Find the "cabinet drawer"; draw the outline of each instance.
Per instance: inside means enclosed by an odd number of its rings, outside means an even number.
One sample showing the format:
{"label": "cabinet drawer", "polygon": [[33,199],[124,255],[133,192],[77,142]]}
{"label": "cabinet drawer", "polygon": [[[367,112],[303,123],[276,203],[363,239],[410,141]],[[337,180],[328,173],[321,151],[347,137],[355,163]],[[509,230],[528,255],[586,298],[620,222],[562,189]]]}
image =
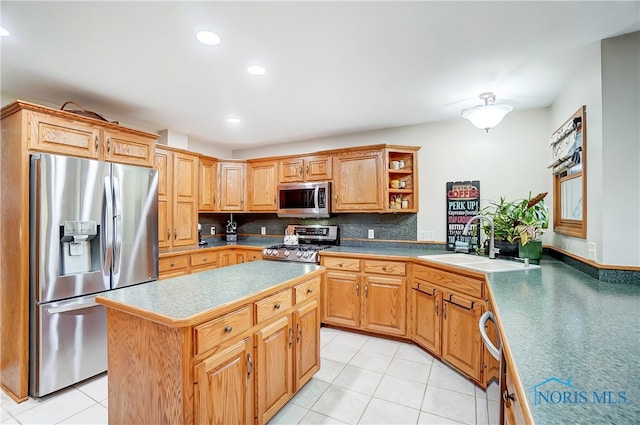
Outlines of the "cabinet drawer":
{"label": "cabinet drawer", "polygon": [[250,308],[247,306],[205,323],[194,328],[195,350],[196,355],[203,353],[212,348],[231,338],[241,334],[252,327],[252,317]]}
{"label": "cabinet drawer", "polygon": [[360,259],[354,259],[334,257],[323,257],[322,263],[325,267],[329,269],[349,271],[356,272],[360,271]]}
{"label": "cabinet drawer", "polygon": [[318,277],[308,281],[295,286],[295,303],[298,304],[310,298],[318,296],[320,292],[320,277]]}
{"label": "cabinet drawer", "polygon": [[191,266],[199,266],[216,264],[218,260],[218,256],[217,252],[206,252],[200,253],[190,254],[190,262]]}
{"label": "cabinet drawer", "polygon": [[179,256],[175,256],[159,258],[159,272],[161,273],[166,272],[170,272],[175,270],[184,269],[188,268],[188,257],[185,255],[181,255]]}
{"label": "cabinet drawer", "polygon": [[364,265],[364,269],[365,273],[383,274],[404,276],[406,273],[406,263],[400,262],[383,261],[369,260],[365,260]]}
{"label": "cabinet drawer", "polygon": [[292,306],[292,293],[291,289],[287,289],[269,297],[256,302],[255,301],[256,317],[257,324],[269,319],[288,309]]}
{"label": "cabinet drawer", "polygon": [[415,289],[415,281],[422,280],[457,292],[462,293],[478,298],[483,298],[483,292],[484,282],[481,280],[432,268],[423,266],[417,266],[413,267],[414,285]]}

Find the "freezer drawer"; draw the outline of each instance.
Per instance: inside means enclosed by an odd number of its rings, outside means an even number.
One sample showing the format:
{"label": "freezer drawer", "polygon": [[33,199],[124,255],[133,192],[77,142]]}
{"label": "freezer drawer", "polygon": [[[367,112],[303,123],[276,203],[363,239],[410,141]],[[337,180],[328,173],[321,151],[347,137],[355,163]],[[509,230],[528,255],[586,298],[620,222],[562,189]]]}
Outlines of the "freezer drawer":
{"label": "freezer drawer", "polygon": [[31,321],[30,386],[30,395],[40,397],[103,372],[107,370],[106,314],[104,306],[95,303],[95,296],[86,296],[63,301],[36,305],[32,308]]}

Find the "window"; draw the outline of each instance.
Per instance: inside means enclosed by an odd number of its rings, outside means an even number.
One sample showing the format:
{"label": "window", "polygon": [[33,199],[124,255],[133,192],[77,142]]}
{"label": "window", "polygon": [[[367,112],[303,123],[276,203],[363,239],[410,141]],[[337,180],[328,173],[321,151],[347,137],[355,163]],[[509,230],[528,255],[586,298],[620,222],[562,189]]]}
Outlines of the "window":
{"label": "window", "polygon": [[553,159],[549,166],[552,170],[554,177],[554,232],[581,238],[586,238],[586,220],[587,216],[586,201],[587,190],[586,179],[586,149],[587,145],[586,120],[586,106],[583,106],[563,124],[552,136],[550,143]]}

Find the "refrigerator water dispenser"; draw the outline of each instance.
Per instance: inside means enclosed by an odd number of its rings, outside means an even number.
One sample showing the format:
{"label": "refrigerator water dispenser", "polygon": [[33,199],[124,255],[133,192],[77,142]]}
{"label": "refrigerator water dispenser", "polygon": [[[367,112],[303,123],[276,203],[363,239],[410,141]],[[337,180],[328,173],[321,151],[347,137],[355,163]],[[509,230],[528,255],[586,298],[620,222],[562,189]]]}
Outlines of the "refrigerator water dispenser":
{"label": "refrigerator water dispenser", "polygon": [[60,226],[61,230],[61,238],[60,242],[61,256],[61,275],[65,275],[89,272],[100,269],[100,251],[99,238],[95,238],[98,233],[98,224],[94,221],[65,221],[63,226]]}

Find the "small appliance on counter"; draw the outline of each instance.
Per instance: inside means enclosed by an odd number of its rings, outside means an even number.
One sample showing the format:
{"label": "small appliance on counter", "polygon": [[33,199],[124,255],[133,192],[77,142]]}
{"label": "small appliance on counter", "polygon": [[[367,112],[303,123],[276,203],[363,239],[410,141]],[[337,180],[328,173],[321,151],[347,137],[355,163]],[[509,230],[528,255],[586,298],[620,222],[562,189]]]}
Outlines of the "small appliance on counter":
{"label": "small appliance on counter", "polygon": [[230,220],[227,221],[226,228],[226,241],[229,242],[237,242],[237,223],[233,221],[233,215],[231,214]]}
{"label": "small appliance on counter", "polygon": [[202,227],[200,223],[198,223],[198,233],[199,245],[201,246],[206,245],[209,243],[203,239],[202,236]]}

